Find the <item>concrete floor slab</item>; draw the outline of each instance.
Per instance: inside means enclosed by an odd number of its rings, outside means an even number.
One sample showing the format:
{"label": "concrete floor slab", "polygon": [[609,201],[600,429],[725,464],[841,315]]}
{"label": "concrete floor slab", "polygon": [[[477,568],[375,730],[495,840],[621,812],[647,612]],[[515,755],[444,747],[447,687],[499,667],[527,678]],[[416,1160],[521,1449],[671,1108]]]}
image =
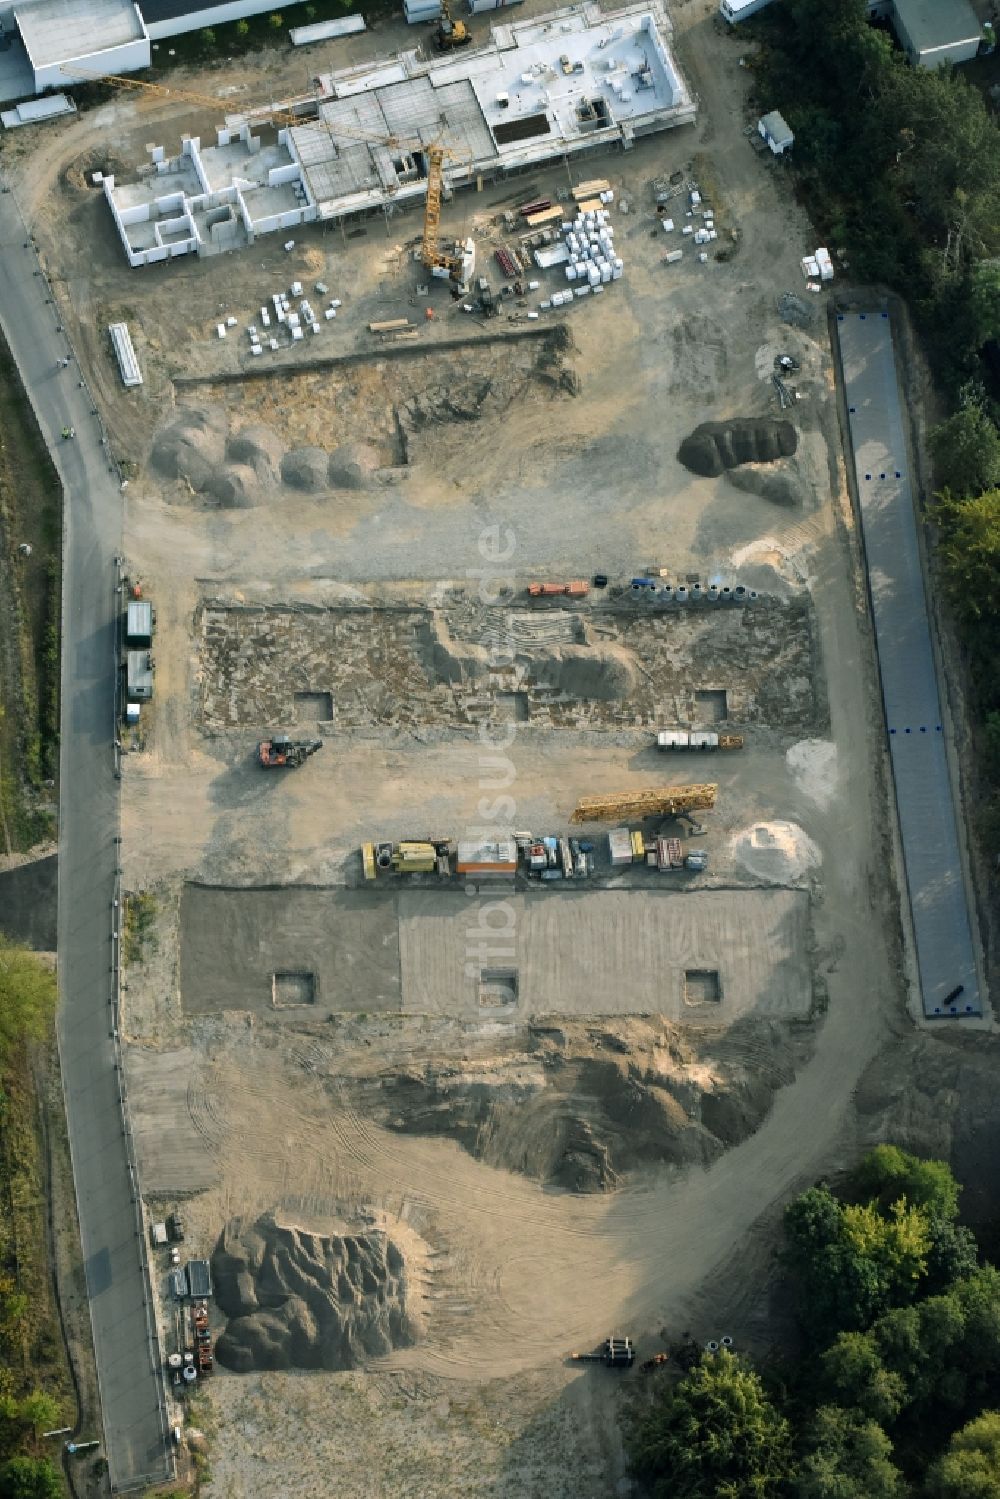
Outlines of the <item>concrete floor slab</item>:
{"label": "concrete floor slab", "polygon": [[954,795],[944,741],[944,729],[920,555],[909,462],[888,311],[838,313],[837,325],[891,760],[924,1011],[928,1017],[981,1014],[982,1008]]}
{"label": "concrete floor slab", "polygon": [[471,899],[460,891],[407,891],[400,895],[400,952],[403,1010],[410,1013],[448,1014],[473,1019],[524,1019],[538,1014],[589,1015],[659,1013],[674,1021],[728,1025],[746,1013],[786,1018],[809,1013],[812,993],[808,962],[809,900],[806,892],[786,890],[697,891],[684,894],[654,891],[568,890],[516,894],[500,889]]}

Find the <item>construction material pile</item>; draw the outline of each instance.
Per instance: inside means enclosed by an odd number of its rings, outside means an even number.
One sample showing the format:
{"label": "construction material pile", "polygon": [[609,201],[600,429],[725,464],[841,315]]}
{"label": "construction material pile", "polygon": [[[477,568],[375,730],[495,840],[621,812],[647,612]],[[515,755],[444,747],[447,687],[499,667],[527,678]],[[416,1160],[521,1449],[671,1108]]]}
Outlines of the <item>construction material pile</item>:
{"label": "construction material pile", "polygon": [[235,1372],[293,1368],[348,1369],[414,1341],[417,1333],[406,1306],[407,1283],[402,1252],[384,1232],[370,1231],[357,1234],[319,1234],[279,1223],[272,1213],[248,1224],[236,1218],[225,1227],[211,1261],[218,1305],[230,1320],[216,1347],[217,1361]]}
{"label": "construction material pile", "polygon": [[[538,305],[542,311],[560,307],[592,293],[600,294],[609,283],[621,279],[624,268],[623,259],[615,252],[614,231],[608,206],[614,201],[614,191],[604,183],[594,197],[578,200],[575,218],[562,222],[562,244],[552,249],[535,251],[536,264],[543,269],[563,263],[565,280],[571,284],[564,290],[555,292]],[[573,195],[578,195],[592,184],[586,184]]]}
{"label": "construction material pile", "polygon": [[717,477],[726,471],[744,464],[770,463],[794,454],[797,447],[797,432],[790,422],[764,417],[754,418],[731,418],[724,422],[703,422],[681,442],[677,455],[678,460],[694,474],[704,477]]}

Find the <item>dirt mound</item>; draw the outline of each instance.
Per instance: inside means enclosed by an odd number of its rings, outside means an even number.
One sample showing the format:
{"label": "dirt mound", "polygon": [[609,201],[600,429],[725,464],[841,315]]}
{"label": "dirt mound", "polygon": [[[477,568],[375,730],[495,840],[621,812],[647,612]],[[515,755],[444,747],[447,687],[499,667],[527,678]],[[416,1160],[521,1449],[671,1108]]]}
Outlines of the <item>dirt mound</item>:
{"label": "dirt mound", "polygon": [[312,493],[324,491],[329,487],[329,454],[319,447],[307,447],[287,452],[280,462],[280,475],[282,482],[291,488]]}
{"label": "dirt mound", "polygon": [[794,294],[785,293],[778,299],[777,308],[779,315],[786,324],[801,328],[807,328],[814,322],[815,314],[813,306]]}
{"label": "dirt mound", "polygon": [[270,428],[260,425],[244,427],[227,442],[226,454],[229,462],[251,468],[260,483],[271,485],[277,482],[284,449],[276,434]]}
{"label": "dirt mound", "polygon": [[403,1133],[446,1135],[482,1161],[576,1192],[612,1191],[624,1173],[650,1162],[705,1165],[753,1132],[766,1116],[776,1090],[793,1079],[796,1059],[792,1041],[776,1023],[747,1019],[725,1032],[692,1036],[666,1020],[633,1020],[531,1029],[526,1049],[480,1057],[460,1069],[427,1065],[384,1075],[365,1094],[362,1105],[388,1127]]}
{"label": "dirt mound", "polygon": [[334,488],[355,489],[365,489],[372,483],[380,462],[378,451],[372,446],[361,443],[348,443],[337,448],[330,458],[328,466],[328,481]]}
{"label": "dirt mound", "polygon": [[796,823],[780,821],[758,823],[736,834],[731,841],[730,848],[736,862],[744,871],[760,879],[782,884],[802,879],[820,864],[821,856],[818,847]]}
{"label": "dirt mound", "polygon": [[773,504],[787,508],[797,507],[803,501],[801,488],[790,474],[772,471],[754,464],[750,464],[729,471],[727,475],[730,484],[743,491],[755,494]]}
{"label": "dirt mound", "polygon": [[272,1214],[248,1224],[236,1218],[225,1227],[211,1259],[218,1305],[230,1320],[215,1349],[220,1363],[235,1372],[269,1369],[348,1369],[415,1341],[415,1329],[406,1309],[407,1286],[403,1253],[385,1233],[371,1231],[355,1235],[323,1235],[279,1223]]}
{"label": "dirt mound", "polygon": [[682,441],[676,457],[692,472],[702,477],[716,477],[743,464],[772,462],[795,453],[797,445],[797,433],[790,422],[766,418],[733,418],[727,421],[702,423]]}
{"label": "dirt mound", "polygon": [[187,482],[192,489],[201,492],[207,487],[216,468],[224,460],[227,425],[225,413],[210,405],[200,410],[184,409],[155,439],[151,455],[152,466],[163,476]]}
{"label": "dirt mound", "polygon": [[232,464],[221,466],[212,472],[199,487],[202,493],[216,501],[221,509],[241,509],[252,508],[260,503],[263,498],[258,477],[254,469],[243,465]]}
{"label": "dirt mound", "polygon": [[636,689],[638,680],[634,664],[625,652],[617,652],[610,648],[596,649],[567,645],[529,657],[532,677],[539,683],[555,687],[569,698],[602,701],[618,701],[628,699]]}

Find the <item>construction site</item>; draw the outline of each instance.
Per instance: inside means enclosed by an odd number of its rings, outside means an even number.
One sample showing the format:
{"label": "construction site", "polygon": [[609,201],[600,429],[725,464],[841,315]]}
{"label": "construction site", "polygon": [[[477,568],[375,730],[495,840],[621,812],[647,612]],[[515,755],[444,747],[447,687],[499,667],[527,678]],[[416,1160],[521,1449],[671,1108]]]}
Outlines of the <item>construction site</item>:
{"label": "construction site", "polygon": [[[205,1284],[181,1281],[166,1239],[150,1250],[170,1417],[183,1459],[209,1449],[214,1493],[464,1496],[629,1492],[618,1419],[629,1386],[569,1355],[627,1334],[630,1367],[687,1330],[757,1348],[773,1341],[771,1233],[783,1200],[863,1140],[888,1137],[948,1155],[966,1125],[936,1103],[933,1053],[971,1067],[963,1035],[911,1031],[919,986],[910,954],[863,561],[847,475],[830,320],[837,298],[780,166],[757,151],[740,46],[703,4],[547,13],[527,0],[519,20],[436,62],[413,60],[413,29],[394,23],[329,47],[314,120],[283,124],[281,99],[301,109],[301,65],[276,52],[262,65],[180,74],[174,91],[128,87],[60,124],[20,131],[5,155],[125,485],[120,751],[123,891],[149,918],[126,972],[120,1026],[144,1212],[152,1224],[182,1212],[184,1251],[209,1267]],[[641,87],[678,128],[621,131],[640,89],[579,159],[567,141],[491,169],[500,107],[509,141],[530,142],[525,91],[549,88],[548,110],[571,109],[562,86],[636,50],[638,37],[670,72]],[[927,1079],[917,1102],[891,1082],[903,1046]],[[142,383],[126,385],[109,324],[126,325]],[[182,154],[134,171],[152,140],[185,139]]]}

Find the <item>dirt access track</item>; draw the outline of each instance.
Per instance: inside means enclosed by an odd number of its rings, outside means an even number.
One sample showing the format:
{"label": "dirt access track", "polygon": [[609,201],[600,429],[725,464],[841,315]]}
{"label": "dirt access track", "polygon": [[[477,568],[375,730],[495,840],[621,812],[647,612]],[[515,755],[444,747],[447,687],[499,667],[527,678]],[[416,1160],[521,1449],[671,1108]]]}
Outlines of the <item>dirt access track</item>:
{"label": "dirt access track", "polygon": [[[788,1194],[882,1136],[950,1156],[977,1212],[990,1212],[992,1041],[981,1033],[916,1033],[908,1018],[874,666],[838,429],[825,299],[804,293],[798,258],[814,245],[780,172],[747,145],[741,46],[694,0],[676,7],[677,51],[701,102],[698,125],[587,163],[612,181],[626,278],[567,310],[559,337],[473,319],[440,298],[426,327],[409,248],[419,217],[369,220],[358,239],[307,229],[290,255],[265,240],[237,255],[130,273],[83,168],[140,161],[144,144],[213,124],[159,100],[123,98],[5,148],[114,443],[130,467],[126,551],[157,607],[156,697],[124,759],[123,858],[128,889],[153,893],[157,915],[127,986],[128,1073],[144,1192],[153,1214],[184,1198],[190,1247],[204,1253],[266,1221],[277,1244],[364,1245],[364,1264],[389,1264],[408,1337],[353,1366],[300,1370],[331,1338],[325,1293],[233,1346],[266,1349],[267,1366],[210,1383],[213,1483],[226,1496],[266,1485],[299,1499],[336,1476],[338,1493],[443,1496],[627,1492],[616,1414],[621,1386],[562,1361],[616,1329],[651,1351],[684,1328],[750,1345],[771,1340],[769,1262],[778,1210]],[[474,890],[475,901],[437,888],[359,890],[362,840],[465,833],[488,824],[564,833],[578,796],[691,780],[718,783],[699,876],[600,868],[587,889]],[[295,277],[335,287],[344,304],[323,348],[277,378],[241,379],[242,353],[212,332],[223,312],[249,320],[272,287]],[[784,351],[798,359],[795,455],[698,478],[676,456],[702,423],[781,418],[770,374]],[[727,239],[725,258],[665,265],[654,191],[675,172],[698,182]],[[505,207],[567,190],[562,167],[452,200],[446,230],[473,233],[490,276]],[[638,614],[626,582],[651,566],[688,586],[739,582],[758,596],[725,614]],[[695,762],[656,755],[653,729],[673,723],[721,725],[745,735],[745,750]],[[300,771],[268,776],[254,766],[254,743],[267,729],[296,727],[326,743]],[[537,609],[523,594],[532,577],[586,578],[598,571],[626,591]],[[147,379],[140,392],[122,393],[103,341],[112,314],[129,319]],[[226,69],[226,89],[297,89],[296,61],[278,53],[254,70]],[[406,352],[373,346],[367,321],[405,315],[421,326]],[[403,42],[402,29],[351,41],[351,56]]]}

